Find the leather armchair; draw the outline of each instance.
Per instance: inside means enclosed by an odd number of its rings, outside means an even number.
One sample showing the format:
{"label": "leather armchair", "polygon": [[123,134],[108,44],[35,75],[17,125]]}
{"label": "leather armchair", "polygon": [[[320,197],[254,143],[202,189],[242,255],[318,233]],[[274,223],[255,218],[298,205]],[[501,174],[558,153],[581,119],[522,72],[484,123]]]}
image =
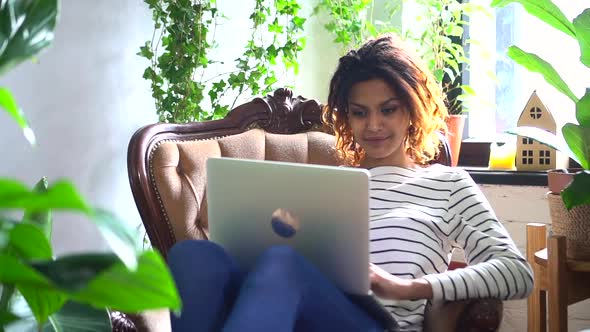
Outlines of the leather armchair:
{"label": "leather armchair", "polygon": [[[257,98],[234,109],[222,120],[184,124],[155,124],[146,126],[138,130],[131,139],[128,151],[128,172],[133,195],[151,244],[165,256],[175,242],[187,239],[207,239],[208,228],[206,190],[206,175],[205,162],[210,157],[225,156],[229,157],[333,165],[337,164],[333,134],[321,124],[321,105],[317,101],[293,96],[292,90],[282,88],[275,91],[273,95]],[[443,326],[436,320],[447,321],[448,312],[453,312],[456,319],[451,323],[448,331],[495,331],[500,324],[502,308],[499,300],[451,302],[429,311],[430,326]],[[144,315],[119,316],[126,324],[131,319],[139,331],[170,329],[166,311]],[[451,159],[445,137],[437,162],[449,165]],[[437,309],[447,313],[439,316]],[[132,331],[131,328],[118,331]]]}

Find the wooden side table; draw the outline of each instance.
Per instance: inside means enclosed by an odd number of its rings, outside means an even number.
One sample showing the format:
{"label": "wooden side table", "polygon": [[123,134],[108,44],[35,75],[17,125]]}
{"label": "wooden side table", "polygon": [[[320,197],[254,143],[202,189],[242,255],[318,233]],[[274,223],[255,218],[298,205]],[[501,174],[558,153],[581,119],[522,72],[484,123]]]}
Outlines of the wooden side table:
{"label": "wooden side table", "polygon": [[553,235],[547,238],[546,224],[527,224],[527,261],[531,264],[534,274],[534,289],[528,300],[528,311],[527,326],[528,332],[546,332],[548,324],[550,332],[567,332],[568,317],[567,313],[568,305],[590,298],[590,261],[576,261],[567,259],[566,244],[566,237]]}

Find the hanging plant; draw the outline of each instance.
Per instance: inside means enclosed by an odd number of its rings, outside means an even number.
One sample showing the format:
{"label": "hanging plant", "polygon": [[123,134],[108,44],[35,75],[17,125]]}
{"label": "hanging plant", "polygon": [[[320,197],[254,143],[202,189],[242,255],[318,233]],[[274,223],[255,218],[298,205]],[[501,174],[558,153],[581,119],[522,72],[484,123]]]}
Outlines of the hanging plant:
{"label": "hanging plant", "polygon": [[469,70],[470,61],[463,46],[465,42],[465,27],[469,24],[468,18],[471,13],[486,11],[483,7],[466,1],[458,0],[414,0],[421,13],[419,20],[424,24],[410,27],[406,30],[406,38],[414,44],[434,75],[436,80],[441,84],[444,92],[447,96],[449,114],[460,114],[463,110],[461,103],[467,101],[469,97],[474,97],[475,93],[471,87],[462,83],[460,78],[463,72]]}
{"label": "hanging plant", "polygon": [[[218,11],[216,0],[145,0],[153,14],[154,26],[153,38],[140,47],[139,55],[149,60],[151,64],[144,70],[144,78],[151,81],[151,88],[160,122],[180,123],[216,119],[224,117],[235,105],[239,98],[245,94],[253,95],[266,94],[274,89],[282,71],[298,72],[297,56],[305,47],[305,39],[301,36],[305,19],[298,15],[301,5],[295,0],[256,0],[254,9],[249,17],[252,23],[250,38],[246,41],[243,54],[235,59],[235,70],[227,73],[211,73],[209,65],[221,62],[211,57],[211,52],[218,44],[215,33],[218,21],[226,18]],[[234,100],[230,103],[224,102],[230,97]]]}
{"label": "hanging plant", "polygon": [[[326,14],[328,21],[322,26],[334,36],[333,42],[341,47],[341,53],[344,53],[350,49],[360,47],[369,37],[373,37],[386,32],[397,31],[390,22],[374,20],[373,18],[375,2],[372,0],[320,0],[314,8],[314,15],[317,16],[322,13]],[[399,4],[389,2],[385,5],[390,9],[388,11],[392,14],[397,10]]]}

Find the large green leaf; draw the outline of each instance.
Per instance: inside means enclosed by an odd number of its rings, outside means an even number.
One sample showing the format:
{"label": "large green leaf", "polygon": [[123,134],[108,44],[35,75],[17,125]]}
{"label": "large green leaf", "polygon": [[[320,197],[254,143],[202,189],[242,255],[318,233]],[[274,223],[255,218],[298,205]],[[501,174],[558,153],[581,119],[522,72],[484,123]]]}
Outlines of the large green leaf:
{"label": "large green leaf", "polygon": [[59,291],[26,285],[18,285],[17,287],[19,291],[25,299],[32,313],[39,325],[43,324],[47,321],[49,316],[59,310],[63,306],[67,299],[67,296],[63,293]]}
{"label": "large green leaf", "polygon": [[491,4],[492,7],[503,7],[512,3],[519,3],[524,7],[527,12],[548,24],[574,38],[576,38],[576,34],[573,25],[559,8],[551,0],[493,0]]}
{"label": "large green leaf", "polygon": [[574,207],[583,204],[590,204],[590,171],[586,170],[579,173],[574,176],[574,179],[561,193],[562,198],[567,209],[569,210]]}
{"label": "large green leaf", "polygon": [[10,312],[6,311],[0,311],[0,331],[4,331],[2,327],[7,325],[20,319],[19,318],[19,317]]}
{"label": "large green leaf", "polygon": [[30,128],[22,110],[18,106],[12,94],[8,89],[0,87],[0,108],[4,109],[17,123],[22,130],[25,137],[31,145],[35,145],[36,141],[34,133],[32,129]]}
{"label": "large green leaf", "polygon": [[137,270],[131,271],[126,268],[123,263],[118,263],[90,282],[87,288],[81,290],[73,295],[73,299],[90,304],[96,307],[108,307],[126,312],[138,312],[151,309],[162,308],[170,308],[177,311],[181,308],[181,302],[171,275],[165,263],[157,252],[150,250],[143,253],[139,259]]}
{"label": "large green leaf", "polygon": [[88,286],[89,282],[95,278],[100,274],[116,264],[120,262],[116,255],[107,253],[93,253],[91,254],[80,254],[64,256],[52,261],[33,262],[32,265],[35,269],[49,279],[61,289],[67,292],[76,292]]}
{"label": "large green leaf", "polygon": [[64,304],[61,309],[48,317],[48,321],[40,328],[35,320],[29,307],[22,297],[18,296],[15,302],[14,308],[16,313],[21,319],[7,327],[6,332],[37,332],[41,331],[46,332],[109,332],[113,329],[106,309],[96,309],[84,304],[69,301]]}
{"label": "large green leaf", "polygon": [[37,271],[29,266],[21,262],[16,258],[14,256],[0,253],[0,265],[3,269],[0,269],[0,283],[5,284],[24,284],[35,285],[41,287],[46,287],[51,288],[52,286],[50,281]]}
{"label": "large green leaf", "polygon": [[588,67],[590,67],[590,8],[587,8],[579,15],[573,20],[573,24],[576,34],[576,38],[579,44],[581,53],[580,60],[582,63]]}
{"label": "large green leaf", "polygon": [[52,252],[51,245],[43,233],[37,226],[30,224],[17,224],[10,232],[10,243],[11,249],[15,251],[21,258],[29,260],[32,259],[52,259]]}
{"label": "large green leaf", "polygon": [[179,309],[181,305],[175,285],[166,264],[157,252],[151,250],[143,253],[140,257],[136,271],[129,270],[114,254],[92,254],[67,256],[53,261],[34,263],[35,268],[76,301],[86,303],[96,307],[109,307],[128,312],[137,312],[150,309],[163,308]]}
{"label": "large green leaf", "polygon": [[137,253],[140,247],[136,240],[137,235],[133,228],[129,227],[128,224],[118,219],[111,213],[105,210],[99,209],[95,209],[94,213],[92,218],[98,227],[103,236],[113,251],[127,267],[133,270],[137,268]]}
{"label": "large green leaf", "polygon": [[553,67],[553,66],[533,53],[528,53],[514,45],[509,47],[507,53],[510,58],[530,71],[539,73],[543,76],[545,80],[559,91],[567,96],[575,103],[579,100],[578,99]]}
{"label": "large green leaf", "polygon": [[543,144],[560,151],[576,161],[576,162],[580,163],[580,162],[576,155],[570,149],[567,143],[559,137],[545,130],[539,128],[526,126],[522,126],[514,129],[508,130],[507,133],[531,138]]}
{"label": "large green leaf", "polygon": [[585,94],[576,104],[576,118],[578,122],[581,126],[590,127],[590,89],[587,88]]}
{"label": "large green leaf", "polygon": [[29,190],[26,185],[22,184],[22,183],[12,179],[6,178],[0,178],[0,203],[4,199],[13,196],[17,196],[25,194],[29,192]]}
{"label": "large green leaf", "polygon": [[576,124],[571,123],[567,123],[562,129],[563,136],[571,150],[575,154],[577,162],[586,170],[590,169],[590,127],[583,127]]}
{"label": "large green leaf", "polygon": [[58,181],[48,188],[47,192],[37,192],[28,190],[24,185],[12,179],[0,178],[0,208],[26,209],[30,211],[41,211],[51,209],[75,210],[87,213],[90,213],[91,210],[79,194],[74,185],[66,181]]}
{"label": "large green leaf", "polygon": [[[45,210],[26,210],[23,217],[23,221],[27,223],[31,223],[37,226],[41,229],[48,240],[52,239],[51,238],[52,225],[51,214],[51,209]],[[40,192],[42,193],[47,192],[48,188],[47,178],[43,177],[35,186],[33,189],[34,192]]]}
{"label": "large green leaf", "polygon": [[43,328],[42,332],[110,332],[112,329],[110,318],[108,312],[104,309],[97,309],[84,304],[73,302],[67,302],[62,308],[61,310],[49,317],[49,321]]}
{"label": "large green leaf", "polygon": [[44,48],[50,45],[54,35],[53,31],[55,27],[58,10],[58,5],[57,0],[5,0],[0,2],[0,75],[23,61],[28,59],[35,55]]}

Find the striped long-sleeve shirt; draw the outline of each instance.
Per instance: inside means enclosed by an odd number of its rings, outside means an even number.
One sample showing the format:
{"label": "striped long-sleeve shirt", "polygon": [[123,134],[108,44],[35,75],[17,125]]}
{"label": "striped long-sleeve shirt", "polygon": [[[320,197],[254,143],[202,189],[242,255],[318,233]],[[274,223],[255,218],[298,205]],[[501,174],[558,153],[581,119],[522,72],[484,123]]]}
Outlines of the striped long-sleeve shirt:
{"label": "striped long-sleeve shirt", "polygon": [[[399,278],[425,278],[433,287],[434,300],[455,300],[491,297],[505,299],[524,298],[532,291],[533,279],[531,268],[517,248],[505,229],[497,219],[490,205],[479,188],[465,171],[440,165],[434,165],[423,169],[410,169],[391,166],[376,167],[369,170],[371,174],[370,205],[370,242],[371,262]],[[426,300],[403,301],[381,300],[398,321],[403,331],[421,331]],[[451,250],[456,247],[463,248],[469,267],[462,269],[447,271]]]}

